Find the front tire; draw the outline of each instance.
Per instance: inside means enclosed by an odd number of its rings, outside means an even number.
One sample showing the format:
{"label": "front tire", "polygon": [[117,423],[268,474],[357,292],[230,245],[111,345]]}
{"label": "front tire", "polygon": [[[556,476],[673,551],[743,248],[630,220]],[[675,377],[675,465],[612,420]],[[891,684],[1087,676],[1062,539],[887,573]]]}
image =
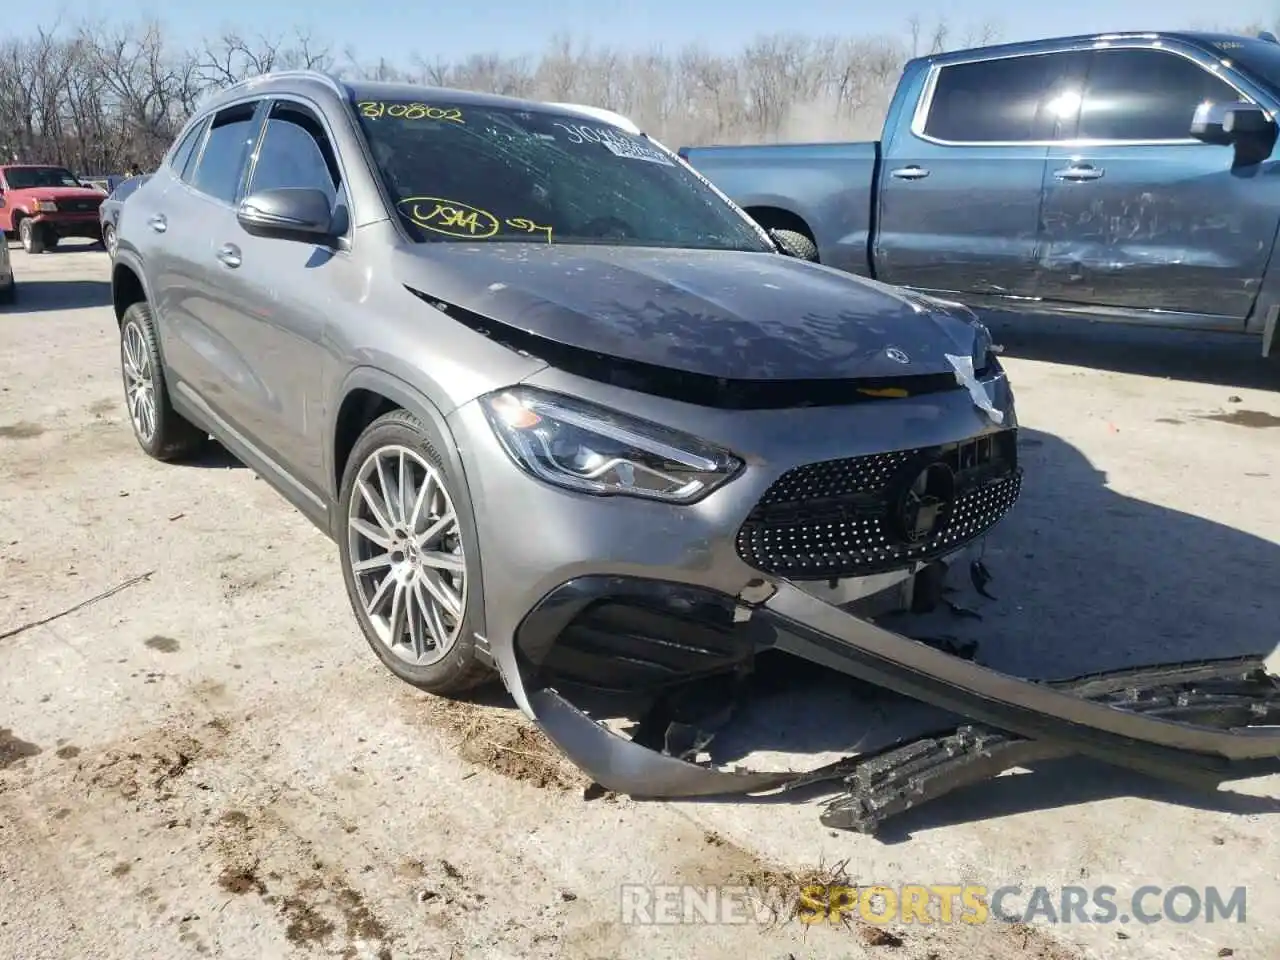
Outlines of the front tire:
{"label": "front tire", "polygon": [[155,332],[152,312],[148,304],[140,302],[129,306],[122,317],[120,332],[121,369],[127,407],[135,438],[143,451],[156,460],[171,462],[189,457],[201,450],[207,439],[207,434],[193,425],[174,410],[169,398]]}
{"label": "front tire", "polygon": [[375,420],[358,439],[346,463],[339,501],[344,528],[338,538],[343,575],[352,609],[368,643],[385,666],[401,680],[439,696],[470,690],[490,677],[493,671],[477,658],[474,628],[480,592],[467,589],[478,577],[478,558],[466,553],[468,513],[463,484],[451,472],[422,422],[406,411],[394,410]]}
{"label": "front tire", "polygon": [[40,254],[45,252],[45,238],[44,231],[27,219],[23,219],[20,223],[18,228],[19,238],[23,248],[28,254]]}

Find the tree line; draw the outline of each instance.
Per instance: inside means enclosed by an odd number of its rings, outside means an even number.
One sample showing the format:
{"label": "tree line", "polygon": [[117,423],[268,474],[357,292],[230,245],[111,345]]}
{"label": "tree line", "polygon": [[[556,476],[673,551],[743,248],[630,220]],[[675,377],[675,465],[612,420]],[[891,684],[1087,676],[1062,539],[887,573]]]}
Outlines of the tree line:
{"label": "tree line", "polygon": [[339,49],[304,32],[274,37],[230,33],[190,50],[172,43],[161,23],[54,25],[30,36],[0,40],[0,161],[60,163],[83,175],[119,172],[134,161],[147,170],[156,164],[191,111],[213,90],[273,69],[312,68],[347,77],[408,81],[537,99],[586,103],[620,111],[668,145],[875,138],[904,62],[912,56],[995,41],[998,33],[989,23],[954,33],[944,21],[927,25],[912,17],[900,36],[761,36],[735,53],[714,53],[695,43],[670,52],[625,50],[556,35],[539,54],[520,58],[480,52],[458,61],[415,55],[408,63],[361,59],[353,49]]}

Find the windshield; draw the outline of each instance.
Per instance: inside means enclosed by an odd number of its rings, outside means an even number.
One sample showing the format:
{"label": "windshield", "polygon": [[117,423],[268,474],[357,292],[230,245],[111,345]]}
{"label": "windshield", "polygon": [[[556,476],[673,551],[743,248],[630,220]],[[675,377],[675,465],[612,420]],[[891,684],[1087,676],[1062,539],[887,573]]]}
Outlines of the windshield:
{"label": "windshield", "polygon": [[381,174],[408,229],[417,241],[482,240],[491,242],[580,243],[773,252],[755,228],[693,174],[647,140],[600,122],[562,113],[405,101],[358,102],[355,109]]}
{"label": "windshield", "polygon": [[51,166],[49,167],[10,167],[5,170],[4,175],[9,188],[15,190],[45,187],[81,187],[80,182],[71,172],[61,167]]}
{"label": "windshield", "polygon": [[1220,55],[1264,85],[1272,88],[1275,92],[1280,93],[1280,44],[1257,39],[1239,38],[1212,42]]}

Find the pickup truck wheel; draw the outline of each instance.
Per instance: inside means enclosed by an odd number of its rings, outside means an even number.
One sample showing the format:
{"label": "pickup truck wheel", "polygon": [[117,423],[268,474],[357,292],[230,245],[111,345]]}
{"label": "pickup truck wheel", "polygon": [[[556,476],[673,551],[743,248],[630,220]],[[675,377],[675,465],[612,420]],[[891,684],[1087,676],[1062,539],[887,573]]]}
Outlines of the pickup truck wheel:
{"label": "pickup truck wheel", "polygon": [[777,244],[790,256],[811,262],[819,262],[819,254],[818,249],[814,241],[804,234],[793,230],[775,228],[768,231]]}
{"label": "pickup truck wheel", "polygon": [[121,369],[128,411],[136,440],[145,452],[154,459],[169,462],[189,457],[203,448],[207,440],[207,433],[194,426],[173,409],[168,395],[154,328],[154,320],[148,304],[140,302],[132,305],[125,311],[120,328]]}
{"label": "pickup truck wheel", "polygon": [[338,538],[343,575],[352,609],[365,637],[383,664],[399,678],[430,693],[446,695],[464,692],[492,676],[492,670],[477,658],[473,625],[480,596],[467,588],[478,572],[478,557],[469,556],[463,544],[474,541],[463,527],[470,512],[456,509],[465,493],[460,482],[451,476],[436,440],[415,416],[397,409],[375,420],[357,440],[345,467],[339,502],[346,529]]}
{"label": "pickup truck wheel", "polygon": [[37,228],[37,225],[32,223],[30,219],[23,219],[19,224],[18,230],[20,241],[24,250],[29,254],[42,254],[45,249],[44,235],[43,230]]}

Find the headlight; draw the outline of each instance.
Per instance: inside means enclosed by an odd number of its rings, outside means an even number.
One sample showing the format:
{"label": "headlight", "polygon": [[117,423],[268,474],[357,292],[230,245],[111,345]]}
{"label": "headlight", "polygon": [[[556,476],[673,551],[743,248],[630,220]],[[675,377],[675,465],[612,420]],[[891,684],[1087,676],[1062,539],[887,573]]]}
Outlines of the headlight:
{"label": "headlight", "polygon": [[54,201],[44,200],[38,200],[33,203],[35,211],[43,213],[50,213],[57,212],[57,206]]}
{"label": "headlight", "polygon": [[481,397],[481,405],[497,437],[513,460],[531,475],[558,486],[600,496],[621,495],[685,504],[698,500],[737,473],[743,463],[731,454],[675,431],[564,396],[525,387],[514,387]]}

